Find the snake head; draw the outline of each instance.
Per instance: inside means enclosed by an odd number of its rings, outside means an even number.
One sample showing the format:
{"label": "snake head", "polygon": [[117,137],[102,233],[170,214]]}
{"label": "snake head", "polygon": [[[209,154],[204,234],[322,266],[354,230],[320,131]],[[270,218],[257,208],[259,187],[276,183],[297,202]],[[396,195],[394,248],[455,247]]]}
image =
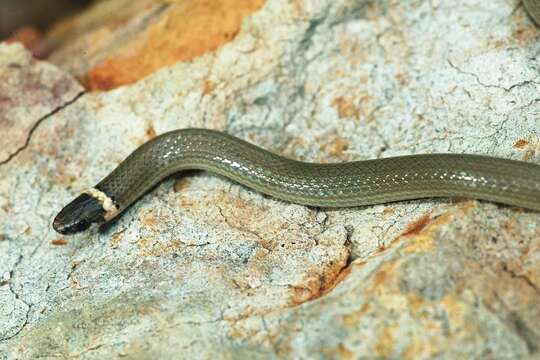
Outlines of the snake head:
{"label": "snake head", "polygon": [[54,230],[61,234],[73,234],[88,229],[92,223],[103,222],[105,211],[101,203],[93,197],[85,193],[83,193],[76,198],[61,210],[55,218],[53,222],[53,226]]}

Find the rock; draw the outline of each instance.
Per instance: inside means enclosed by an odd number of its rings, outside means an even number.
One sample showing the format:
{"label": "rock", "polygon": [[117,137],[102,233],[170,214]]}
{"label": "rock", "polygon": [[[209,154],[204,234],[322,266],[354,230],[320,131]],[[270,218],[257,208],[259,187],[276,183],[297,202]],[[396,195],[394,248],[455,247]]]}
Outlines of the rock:
{"label": "rock", "polygon": [[72,101],[84,90],[70,75],[47,63],[34,60],[30,54],[22,49],[21,45],[10,46],[0,43],[0,51],[2,55],[0,62],[0,131],[4,136],[0,137],[0,163],[7,162],[25,147],[33,129],[45,118]]}
{"label": "rock", "polygon": [[[83,189],[94,185],[139,145],[160,133],[177,128],[202,127],[223,130],[286,156],[308,161],[329,162],[427,152],[480,153],[540,163],[538,30],[521,7],[501,0],[452,3],[347,0],[294,2],[268,0],[259,8],[255,1],[232,12],[241,19],[237,34],[192,56],[145,67],[126,83],[111,75],[112,91],[80,93],[80,89],[42,112],[14,112],[3,149],[20,149],[0,166],[0,358],[68,357],[191,358],[518,358],[538,356],[540,337],[540,219],[536,212],[466,199],[421,200],[339,210],[314,209],[274,200],[214,175],[195,171],[164,182],[101,232],[94,228],[77,236],[60,237],[49,226],[57,211]],[[124,53],[95,42],[100,60],[67,55],[100,31],[60,41],[52,60],[82,79],[123,59]],[[111,38],[144,39],[144,34],[176,12],[180,3],[153,1],[147,9],[164,9],[145,25],[127,2],[112,2],[133,16],[110,31]],[[17,60],[28,56],[19,46],[0,46],[0,63],[21,62],[20,72],[31,73],[48,64]],[[14,82],[8,94],[24,93],[24,82]],[[2,120],[11,109],[9,104],[1,107]],[[59,77],[70,78],[62,69],[53,70]]]}

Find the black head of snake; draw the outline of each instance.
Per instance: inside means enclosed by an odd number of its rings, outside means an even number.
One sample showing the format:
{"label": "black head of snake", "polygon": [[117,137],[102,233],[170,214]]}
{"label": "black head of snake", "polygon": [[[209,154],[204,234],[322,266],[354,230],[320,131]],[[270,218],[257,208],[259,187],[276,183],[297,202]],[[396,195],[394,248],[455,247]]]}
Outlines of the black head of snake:
{"label": "black head of snake", "polygon": [[89,194],[83,193],[76,198],[60,211],[53,221],[53,227],[58,233],[65,234],[71,234],[86,230],[93,223],[103,221],[105,211],[101,203]]}

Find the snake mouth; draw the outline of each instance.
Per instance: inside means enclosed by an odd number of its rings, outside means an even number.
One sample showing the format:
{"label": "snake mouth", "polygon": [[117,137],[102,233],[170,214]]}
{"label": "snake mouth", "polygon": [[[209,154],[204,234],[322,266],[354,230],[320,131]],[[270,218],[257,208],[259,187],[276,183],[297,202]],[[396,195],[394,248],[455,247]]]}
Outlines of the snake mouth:
{"label": "snake mouth", "polygon": [[63,235],[72,234],[86,230],[90,227],[92,223],[103,222],[105,211],[101,203],[93,197],[85,193],[83,193],[76,198],[61,210],[55,218],[53,223],[54,230]]}

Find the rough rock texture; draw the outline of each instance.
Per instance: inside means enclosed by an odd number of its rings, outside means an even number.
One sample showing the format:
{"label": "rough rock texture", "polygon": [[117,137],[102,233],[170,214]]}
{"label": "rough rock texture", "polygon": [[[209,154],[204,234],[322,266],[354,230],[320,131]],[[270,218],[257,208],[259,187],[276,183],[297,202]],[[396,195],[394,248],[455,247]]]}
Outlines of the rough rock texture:
{"label": "rough rock texture", "polygon": [[[516,0],[436,1],[300,1],[268,0],[260,9],[243,18],[239,32],[227,42],[183,62],[150,68],[145,78],[111,91],[70,96],[43,114],[13,112],[15,124],[38,124],[23,149],[0,167],[0,358],[73,357],[96,359],[113,356],[133,358],[465,358],[504,359],[540,356],[540,215],[536,212],[465,199],[422,200],[366,207],[325,211],[277,201],[210,174],[195,172],[163,183],[102,233],[96,229],[71,237],[60,237],[49,227],[56,212],[81,190],[96,183],[137,146],[165,130],[197,126],[223,130],[285,155],[305,160],[328,162],[426,152],[463,152],[488,154],[540,163],[540,33]],[[43,64],[26,61],[22,48],[13,45],[0,47],[0,64],[12,63],[32,74]],[[85,60],[84,55],[60,57],[60,52],[92,38],[77,38],[58,50],[56,61],[71,70]],[[10,129],[3,148],[20,148],[19,127]],[[25,91],[21,81],[1,91],[0,99]],[[115,35],[129,33],[132,20],[116,26]],[[73,73],[79,77],[101,65],[97,63]],[[98,49],[104,58],[115,58],[115,50]],[[3,120],[11,108],[3,103],[0,114]]]}
{"label": "rough rock texture", "polygon": [[[69,69],[92,89],[109,89],[132,82],[161,68],[182,61],[190,60],[200,55],[217,48],[235,37],[245,16],[260,8],[265,0],[180,1],[165,1],[147,0],[139,1],[132,5],[129,1],[118,1],[100,2],[91,10],[74,19],[61,23],[50,31],[46,41],[52,44],[61,44],[50,60]],[[73,56],[81,52],[85,54],[85,62],[73,62]],[[122,30],[118,31],[118,26],[123,26]]]}
{"label": "rough rock texture", "polygon": [[84,89],[69,75],[48,63],[35,61],[29,53],[24,51],[20,45],[10,46],[0,43],[0,51],[2,55],[0,59],[0,133],[4,135],[0,137],[0,164],[8,161],[27,145],[27,140],[35,127],[46,117],[75,99]]}

